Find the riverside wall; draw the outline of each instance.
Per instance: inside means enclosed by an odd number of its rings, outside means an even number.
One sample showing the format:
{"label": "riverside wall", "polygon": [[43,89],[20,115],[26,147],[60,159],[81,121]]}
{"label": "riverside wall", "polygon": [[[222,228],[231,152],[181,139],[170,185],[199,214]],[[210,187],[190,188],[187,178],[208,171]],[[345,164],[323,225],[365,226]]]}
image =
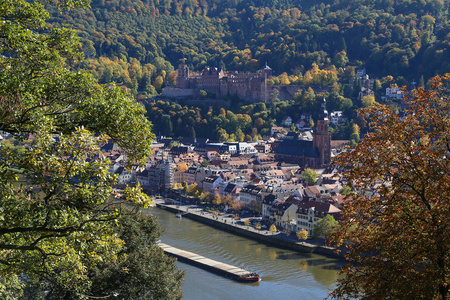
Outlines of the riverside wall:
{"label": "riverside wall", "polygon": [[174,213],[183,213],[182,217],[185,217],[212,227],[238,235],[269,245],[294,251],[305,253],[313,253],[320,254],[325,256],[343,259],[344,255],[343,251],[336,253],[334,248],[318,245],[311,244],[306,242],[295,242],[277,237],[277,234],[265,234],[258,231],[249,230],[243,226],[238,226],[234,224],[230,224],[199,214],[186,211],[173,205],[169,205],[161,203],[156,203],[156,206]]}

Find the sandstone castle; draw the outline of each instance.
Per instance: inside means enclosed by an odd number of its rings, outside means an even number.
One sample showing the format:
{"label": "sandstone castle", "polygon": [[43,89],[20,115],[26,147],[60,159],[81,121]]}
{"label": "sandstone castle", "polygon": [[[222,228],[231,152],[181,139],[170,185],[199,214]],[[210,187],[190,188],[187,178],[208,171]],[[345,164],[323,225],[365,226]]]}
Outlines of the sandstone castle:
{"label": "sandstone castle", "polygon": [[197,96],[200,90],[206,91],[210,97],[220,98],[236,96],[249,102],[267,102],[270,93],[267,84],[267,79],[272,76],[272,69],[266,64],[264,68],[255,73],[248,72],[228,71],[224,71],[219,68],[206,68],[201,72],[191,72],[188,67],[183,63],[178,66],[177,82],[176,87],[167,87],[164,89],[163,96],[172,97],[180,97]]}

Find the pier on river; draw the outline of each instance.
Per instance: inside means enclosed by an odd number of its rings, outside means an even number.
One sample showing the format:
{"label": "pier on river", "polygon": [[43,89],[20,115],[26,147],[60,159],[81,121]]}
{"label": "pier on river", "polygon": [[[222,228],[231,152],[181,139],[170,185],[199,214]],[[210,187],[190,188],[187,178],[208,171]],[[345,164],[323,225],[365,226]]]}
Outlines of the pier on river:
{"label": "pier on river", "polygon": [[233,279],[238,280],[244,276],[248,276],[253,273],[238,267],[216,261],[194,253],[176,248],[171,246],[164,243],[158,243],[159,247],[163,249],[166,254],[173,256],[177,258],[181,261],[194,265],[221,275],[229,277]]}

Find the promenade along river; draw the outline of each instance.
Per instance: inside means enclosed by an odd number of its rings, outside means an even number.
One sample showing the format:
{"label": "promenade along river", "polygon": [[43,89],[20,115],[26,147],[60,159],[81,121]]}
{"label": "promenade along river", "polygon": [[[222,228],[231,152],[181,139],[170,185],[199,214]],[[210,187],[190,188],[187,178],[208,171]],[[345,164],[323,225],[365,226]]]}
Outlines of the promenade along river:
{"label": "promenade along river", "polygon": [[259,273],[262,278],[262,282],[249,284],[237,282],[181,262],[177,262],[178,268],[186,271],[186,277],[183,285],[184,299],[281,299],[324,299],[334,287],[338,269],[343,265],[343,261],[314,254],[294,252],[269,246],[207,226],[185,218],[176,218],[174,214],[155,207],[150,210],[158,219],[165,231],[162,238],[162,242],[181,249],[196,253],[209,258]]}

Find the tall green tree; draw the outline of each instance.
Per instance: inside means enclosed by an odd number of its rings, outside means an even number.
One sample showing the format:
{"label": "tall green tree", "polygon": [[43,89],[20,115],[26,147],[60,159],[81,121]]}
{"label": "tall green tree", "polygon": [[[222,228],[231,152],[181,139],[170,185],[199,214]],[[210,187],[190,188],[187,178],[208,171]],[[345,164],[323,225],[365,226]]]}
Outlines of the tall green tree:
{"label": "tall green tree", "polygon": [[[19,140],[30,134],[34,136],[34,143],[23,152],[14,152],[0,147],[0,249],[0,298],[6,299],[20,296],[24,286],[45,281],[69,291],[80,298],[89,296],[91,282],[87,278],[87,271],[102,261],[114,261],[125,243],[114,230],[116,220],[121,216],[121,206],[123,202],[146,206],[150,201],[138,188],[128,188],[118,198],[112,188],[116,178],[108,172],[109,161],[101,155],[100,144],[111,138],[126,152],[129,164],[141,162],[152,152],[150,146],[152,139],[151,124],[145,117],[145,109],[123,90],[113,86],[106,87],[99,85],[88,72],[72,70],[73,64],[82,60],[79,43],[73,30],[59,27],[49,28],[45,21],[49,16],[42,3],[23,0],[0,0],[0,93],[0,130],[13,135]],[[87,7],[89,1],[64,0],[56,2],[63,8],[78,6]],[[114,197],[118,202],[111,202]]]}
{"label": "tall green tree", "polygon": [[347,257],[351,263],[342,270],[342,278],[338,280],[338,285],[333,294],[336,298],[342,299],[449,299],[450,277],[450,156],[450,93],[449,88],[450,74],[433,78],[429,91],[422,87],[414,91],[407,100],[407,108],[402,115],[398,115],[388,106],[375,105],[367,108],[362,112],[371,115],[370,131],[360,143],[350,152],[338,156],[335,162],[344,171],[344,175],[352,187],[351,200],[344,205],[339,230],[333,233],[333,240],[337,246],[343,245],[350,249]]}
{"label": "tall green tree", "polygon": [[317,223],[313,231],[313,237],[315,238],[319,238],[324,239],[328,237],[338,225],[338,223],[331,214],[327,214],[325,217],[317,221]]}
{"label": "tall green tree", "polygon": [[312,184],[316,182],[317,178],[317,174],[313,169],[307,168],[303,171],[302,170],[301,176],[308,184]]}

